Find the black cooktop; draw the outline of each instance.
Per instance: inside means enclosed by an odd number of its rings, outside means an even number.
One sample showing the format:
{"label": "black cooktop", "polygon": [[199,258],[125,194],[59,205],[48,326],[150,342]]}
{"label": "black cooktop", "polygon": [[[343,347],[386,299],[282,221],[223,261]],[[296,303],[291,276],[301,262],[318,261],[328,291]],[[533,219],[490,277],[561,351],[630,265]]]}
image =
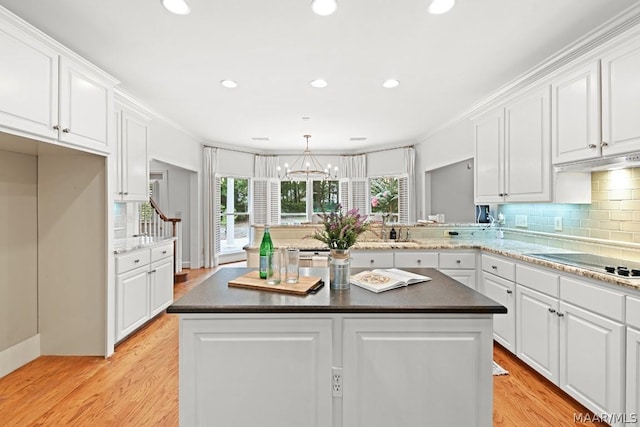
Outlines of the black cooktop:
{"label": "black cooktop", "polygon": [[614,258],[585,253],[532,253],[527,255],[563,264],[610,274],[614,275],[640,279],[640,262],[633,261]]}

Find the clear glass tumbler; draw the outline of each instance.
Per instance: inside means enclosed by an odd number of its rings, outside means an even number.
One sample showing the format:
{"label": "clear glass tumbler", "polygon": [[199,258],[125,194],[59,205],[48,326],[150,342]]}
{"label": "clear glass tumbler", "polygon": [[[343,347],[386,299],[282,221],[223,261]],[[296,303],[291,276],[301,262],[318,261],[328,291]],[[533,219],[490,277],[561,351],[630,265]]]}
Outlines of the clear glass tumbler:
{"label": "clear glass tumbler", "polygon": [[281,280],[281,271],[283,262],[282,259],[282,253],[278,250],[274,250],[269,257],[268,264],[267,272],[266,283],[270,285],[275,285],[280,284]]}
{"label": "clear glass tumbler", "polygon": [[300,253],[299,249],[295,248],[287,248],[285,255],[286,262],[285,281],[287,283],[293,284],[299,282],[299,269],[300,265],[299,260]]}

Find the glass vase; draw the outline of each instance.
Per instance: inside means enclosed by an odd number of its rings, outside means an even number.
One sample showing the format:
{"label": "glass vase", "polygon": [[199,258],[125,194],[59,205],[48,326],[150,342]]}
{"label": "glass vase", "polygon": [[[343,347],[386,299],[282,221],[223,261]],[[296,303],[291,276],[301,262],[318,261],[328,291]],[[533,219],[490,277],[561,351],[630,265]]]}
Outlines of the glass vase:
{"label": "glass vase", "polygon": [[330,289],[335,290],[350,290],[350,264],[351,260],[349,250],[347,249],[332,249],[331,248],[329,258]]}

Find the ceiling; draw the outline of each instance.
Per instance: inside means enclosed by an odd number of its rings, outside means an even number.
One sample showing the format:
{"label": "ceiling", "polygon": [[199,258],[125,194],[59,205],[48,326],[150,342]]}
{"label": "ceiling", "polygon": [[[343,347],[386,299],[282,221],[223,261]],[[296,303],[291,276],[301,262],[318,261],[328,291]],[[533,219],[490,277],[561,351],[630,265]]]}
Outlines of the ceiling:
{"label": "ceiling", "polygon": [[[309,0],[188,0],[192,10],[189,16],[172,15],[162,7],[159,0],[113,0],[91,1],[69,0],[0,0],[0,4],[119,79],[123,90],[193,134],[210,143],[262,151],[285,152],[304,148],[304,134],[311,133],[310,148],[315,152],[357,152],[372,147],[412,144],[457,116],[483,98],[639,0],[457,0],[456,6],[446,15],[427,14],[428,0],[338,0],[338,12],[325,18],[312,13]],[[319,90],[308,84],[318,77],[328,81],[328,87]],[[389,78],[399,79],[400,85],[393,89],[382,88],[382,82]],[[220,80],[233,79],[240,85],[235,89],[222,88]],[[270,141],[253,141],[266,136]],[[366,141],[350,140],[366,136]]]}

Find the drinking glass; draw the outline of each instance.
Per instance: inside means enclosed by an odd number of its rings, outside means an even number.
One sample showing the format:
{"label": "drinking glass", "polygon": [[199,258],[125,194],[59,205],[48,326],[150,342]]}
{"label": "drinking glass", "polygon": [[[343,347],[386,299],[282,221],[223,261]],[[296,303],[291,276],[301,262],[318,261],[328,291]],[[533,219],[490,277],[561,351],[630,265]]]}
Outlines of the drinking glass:
{"label": "drinking glass", "polygon": [[282,253],[278,250],[274,250],[269,257],[267,272],[266,283],[270,285],[278,285],[281,281],[282,257]]}
{"label": "drinking glass", "polygon": [[285,256],[286,262],[285,282],[292,284],[299,282],[299,257],[300,253],[299,249],[295,248],[287,248]]}

